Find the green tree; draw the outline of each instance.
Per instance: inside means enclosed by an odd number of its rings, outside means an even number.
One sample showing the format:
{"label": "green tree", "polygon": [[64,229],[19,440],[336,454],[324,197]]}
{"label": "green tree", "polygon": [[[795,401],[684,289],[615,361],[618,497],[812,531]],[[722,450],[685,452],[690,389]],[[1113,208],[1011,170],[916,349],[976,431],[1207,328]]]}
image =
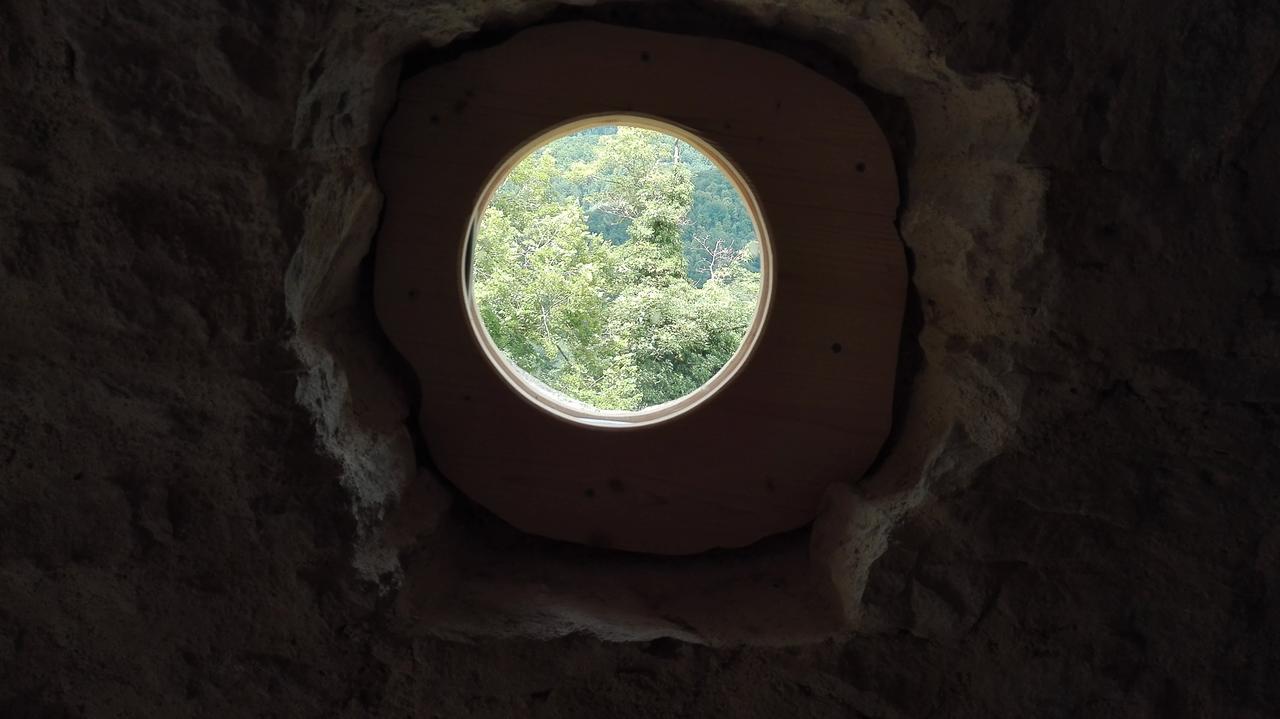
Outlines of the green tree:
{"label": "green tree", "polygon": [[[686,144],[661,132],[622,126],[611,132],[578,133],[552,143],[516,165],[483,213],[474,242],[473,291],[483,321],[493,341],[514,364],[556,392],[601,409],[634,410],[673,400],[696,389],[722,368],[739,346],[754,313],[760,286],[758,268],[751,268],[753,234],[745,243],[727,236],[723,226],[698,227],[691,217],[695,194],[694,165],[712,164]],[[719,241],[695,282],[690,267],[689,239],[714,237]],[[566,165],[556,159],[563,147],[573,160]]]}

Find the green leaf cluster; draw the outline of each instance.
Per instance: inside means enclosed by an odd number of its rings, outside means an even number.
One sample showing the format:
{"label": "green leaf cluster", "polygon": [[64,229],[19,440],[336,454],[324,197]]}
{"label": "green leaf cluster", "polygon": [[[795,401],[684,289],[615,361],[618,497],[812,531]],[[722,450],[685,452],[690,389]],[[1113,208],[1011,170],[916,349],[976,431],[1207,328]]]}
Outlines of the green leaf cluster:
{"label": "green leaf cluster", "polygon": [[514,166],[483,212],[473,242],[472,289],[480,316],[493,341],[512,363],[551,391],[598,409],[637,410],[674,400],[700,387],[724,366],[739,346],[752,320],[760,294],[758,243],[753,223],[736,188],[712,162],[688,144],[665,133],[629,126],[600,126],[562,138],[539,149]]}

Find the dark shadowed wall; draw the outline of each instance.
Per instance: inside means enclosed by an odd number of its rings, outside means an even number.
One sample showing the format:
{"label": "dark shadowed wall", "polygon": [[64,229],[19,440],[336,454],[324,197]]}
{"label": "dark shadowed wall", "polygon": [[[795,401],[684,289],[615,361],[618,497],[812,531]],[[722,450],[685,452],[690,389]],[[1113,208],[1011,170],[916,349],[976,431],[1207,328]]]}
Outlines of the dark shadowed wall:
{"label": "dark shadowed wall", "polygon": [[[301,359],[294,339],[309,299],[286,294],[286,275],[307,238],[350,231],[348,220],[326,220],[318,205],[348,207],[367,235],[376,225],[377,201],[366,171],[404,52],[574,12],[547,2],[334,2],[0,0],[0,716],[841,717],[989,716],[1272,717],[1280,714],[1280,158],[1280,5],[1262,0],[1087,0],[1058,2],[923,0],[694,3],[626,11],[662,26],[722,17],[742,35],[839,57],[872,88],[900,97],[914,139],[897,144],[910,195],[902,230],[922,269],[912,334],[922,348],[911,377],[982,376],[973,394],[945,401],[975,409],[942,455],[963,469],[929,484],[879,532],[880,543],[851,595],[860,620],[839,639],[782,648],[701,645],[668,638],[617,644],[581,632],[546,640],[507,637],[451,642],[390,622],[398,558],[368,543],[365,477],[334,453],[336,430],[313,395],[318,359]],[[1017,167],[984,196],[981,223],[933,229],[928,208],[964,202],[965,168],[999,154]],[[987,87],[992,109],[1010,101],[1029,132],[1011,139],[1001,119],[945,163],[948,101],[979,136]],[[992,317],[956,319],[945,301],[951,285],[989,289]],[[367,305],[331,311],[328,330],[378,340]],[[1001,228],[1029,226],[1025,259]]]}

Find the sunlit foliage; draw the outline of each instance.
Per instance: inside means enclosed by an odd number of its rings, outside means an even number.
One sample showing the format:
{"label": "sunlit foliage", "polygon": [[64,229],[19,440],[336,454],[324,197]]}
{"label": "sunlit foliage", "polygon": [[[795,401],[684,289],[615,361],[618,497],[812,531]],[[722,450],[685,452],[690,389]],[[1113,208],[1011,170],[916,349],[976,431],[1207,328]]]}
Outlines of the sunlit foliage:
{"label": "sunlit foliage", "polygon": [[712,162],[688,144],[664,133],[628,126],[601,126],[561,138],[532,153],[513,168],[482,214],[474,242],[473,293],[484,324],[495,344],[514,364],[556,392],[598,409],[637,410],[677,399],[707,382],[736,352],[752,320],[760,293],[759,246],[752,221],[736,188]]}

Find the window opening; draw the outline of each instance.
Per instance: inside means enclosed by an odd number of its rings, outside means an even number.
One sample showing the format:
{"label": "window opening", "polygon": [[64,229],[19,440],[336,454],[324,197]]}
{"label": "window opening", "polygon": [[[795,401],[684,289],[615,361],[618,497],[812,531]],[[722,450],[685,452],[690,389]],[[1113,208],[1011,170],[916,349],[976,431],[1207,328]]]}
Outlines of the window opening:
{"label": "window opening", "polygon": [[710,396],[745,362],[764,319],[771,284],[769,247],[759,209],[744,179],[719,152],[691,133],[668,123],[646,118],[617,116],[580,121],[545,133],[518,150],[495,174],[477,206],[466,267],[472,324],[491,361],[512,385],[541,407],[568,419],[606,426],[627,426],[659,421],[688,409]]}

